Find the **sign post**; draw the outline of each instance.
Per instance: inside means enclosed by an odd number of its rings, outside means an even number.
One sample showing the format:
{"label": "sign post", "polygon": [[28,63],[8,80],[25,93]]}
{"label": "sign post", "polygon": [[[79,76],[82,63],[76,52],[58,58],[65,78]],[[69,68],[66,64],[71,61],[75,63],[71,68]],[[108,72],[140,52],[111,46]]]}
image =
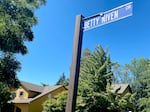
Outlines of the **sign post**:
{"label": "sign post", "polygon": [[85,18],[81,15],[78,15],[76,18],[76,23],[74,35],[74,44],[72,58],[71,72],[69,84],[69,90],[68,95],[66,108],[65,112],[75,112],[76,102],[77,93],[78,85],[78,81],[80,68],[80,64],[81,52],[82,45],[83,31],[91,30],[91,29],[110,23],[127,17],[132,16],[132,8],[133,10],[132,2],[126,4],[113,9],[105,12],[103,13],[101,13]]}
{"label": "sign post", "polygon": [[66,110],[65,112],[73,112],[75,111],[76,103],[77,90],[78,86],[78,82],[80,67],[80,59],[81,55],[82,41],[83,34],[82,23],[82,19],[83,19],[82,15],[78,15],[76,18],[76,23],[74,35],[74,44],[72,58],[71,73],[69,84],[69,88],[68,97],[67,101]]}

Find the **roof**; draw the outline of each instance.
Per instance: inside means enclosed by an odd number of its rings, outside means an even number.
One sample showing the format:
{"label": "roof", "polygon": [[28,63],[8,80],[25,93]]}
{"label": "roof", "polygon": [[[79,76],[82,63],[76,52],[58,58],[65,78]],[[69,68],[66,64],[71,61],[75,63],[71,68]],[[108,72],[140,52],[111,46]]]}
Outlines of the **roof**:
{"label": "roof", "polygon": [[[130,88],[129,84],[112,84],[111,88],[112,87],[112,89],[111,92],[115,93],[117,89],[119,91],[117,92],[118,94],[123,94],[128,87]],[[118,89],[119,89],[119,90]]]}
{"label": "roof", "polygon": [[31,91],[37,92],[41,93],[43,90],[44,89],[43,86],[38,85],[26,82],[22,81],[20,82],[21,86],[23,86],[26,90]]}
{"label": "roof", "polygon": [[39,95],[32,99],[32,101],[38,99],[38,98],[47,94],[53,91],[59,89],[57,88],[65,87],[61,85],[57,85],[59,86],[45,86],[43,92]]}
{"label": "roof", "polygon": [[62,87],[64,87],[65,89],[65,87],[61,85],[53,86],[42,86],[30,83],[22,81],[21,80],[21,85],[26,89],[30,91],[39,92],[40,94],[33,98],[25,99],[21,99],[17,100],[17,99],[11,101],[11,102],[16,103],[29,103],[47,94]]}

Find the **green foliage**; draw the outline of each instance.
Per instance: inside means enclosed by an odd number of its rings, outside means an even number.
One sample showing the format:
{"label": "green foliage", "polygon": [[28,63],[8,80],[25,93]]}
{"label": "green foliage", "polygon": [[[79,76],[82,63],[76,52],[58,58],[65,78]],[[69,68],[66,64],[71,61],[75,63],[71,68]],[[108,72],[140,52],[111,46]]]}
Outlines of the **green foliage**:
{"label": "green foliage", "polygon": [[64,73],[62,75],[56,83],[56,85],[60,85],[67,86],[69,85],[69,79],[67,79]]}
{"label": "green foliage", "polygon": [[43,111],[41,112],[65,112],[66,103],[67,95],[67,91],[65,91],[56,96],[53,97],[55,98],[50,98],[50,99],[43,103]]}
{"label": "green foliage", "polygon": [[126,95],[124,96],[120,99],[118,100],[118,104],[120,108],[120,109],[128,111],[134,111],[134,107],[135,103],[134,105],[135,99],[135,95],[137,94],[126,93],[128,94],[124,94]]}
{"label": "green foliage", "polygon": [[17,76],[16,72],[20,70],[20,64],[15,58],[13,55],[14,54],[6,53],[1,57],[0,58],[0,82],[2,82],[6,84],[10,87],[18,87],[19,82]]}
{"label": "green foliage", "polygon": [[77,110],[80,112],[100,112],[97,110],[101,110],[101,112],[111,112],[128,111],[133,111],[133,108],[134,104],[133,104],[135,100],[135,94],[128,93],[124,96],[117,95],[119,94],[117,93],[119,89],[114,93],[111,92],[111,88],[109,83],[107,83],[106,91],[104,92],[99,93],[97,92],[93,92],[88,94],[87,96],[81,98],[83,98],[83,99],[80,105],[82,104],[83,106],[79,108],[78,107],[77,105]]}
{"label": "green foliage", "polygon": [[0,3],[0,18],[1,16],[0,23],[0,50],[4,52],[8,52],[26,54],[27,52],[27,48],[25,44],[24,45],[24,41],[32,41],[34,37],[32,30],[32,26],[36,25],[38,21],[37,22],[37,17],[34,16],[34,10],[38,8],[39,8],[40,5],[45,4],[45,0],[15,0],[17,1],[11,0],[1,0]]}
{"label": "green foliage", "polygon": [[7,85],[1,82],[0,83],[0,110],[7,102],[8,101],[12,98],[11,95],[9,88]]}
{"label": "green foliage", "polygon": [[104,51],[100,45],[98,46],[97,46],[94,52],[90,52],[89,55],[86,56],[84,60],[83,62],[82,60],[80,71],[80,82],[82,82],[86,81],[85,84],[86,84],[91,88],[93,88],[93,91],[98,92],[105,91],[106,89],[107,81],[111,82],[111,78],[113,74],[111,71],[111,65],[112,63],[110,62],[110,58],[109,54],[107,57],[107,52]]}
{"label": "green foliage", "polygon": [[82,109],[83,112],[89,111],[96,112],[98,111],[96,110],[107,111],[108,111],[107,106],[108,106],[108,102],[105,95],[107,82],[111,83],[111,78],[113,74],[112,74],[111,70],[111,66],[112,64],[110,60],[110,56],[108,55],[106,51],[103,50],[101,46],[97,46],[95,50],[96,51],[91,52],[87,50],[86,51],[86,55],[82,55],[84,56],[82,59],[80,71],[79,86],[78,95],[82,97],[83,100],[82,104],[84,104],[84,106]]}
{"label": "green foliage", "polygon": [[[41,112],[65,112],[66,105],[67,99],[68,91],[63,91],[65,92],[62,92],[59,94],[55,96],[53,97],[55,98],[51,98],[44,102],[43,105],[43,111]],[[76,112],[83,112],[82,109],[84,105],[82,103],[82,97],[79,96],[77,100],[77,108]]]}
{"label": "green foliage", "polygon": [[113,74],[111,70],[113,69],[111,69],[114,64],[110,61],[110,57],[107,52],[107,51],[108,50],[104,51],[101,46],[97,46],[95,50],[96,51],[90,52],[87,49],[86,51],[86,55],[84,55],[81,65],[80,75],[79,82],[79,89],[78,96],[81,96],[82,98],[82,105],[84,105],[82,109],[82,112],[99,112],[97,111],[101,110],[101,112],[111,112],[123,111],[133,110],[133,104],[135,95],[129,94],[126,95],[122,97],[119,96],[117,92],[118,90],[114,93],[111,92],[111,86]]}
{"label": "green foliage", "polygon": [[146,98],[140,98],[139,101],[139,108],[141,108],[141,112],[149,112],[150,110],[150,97]]}

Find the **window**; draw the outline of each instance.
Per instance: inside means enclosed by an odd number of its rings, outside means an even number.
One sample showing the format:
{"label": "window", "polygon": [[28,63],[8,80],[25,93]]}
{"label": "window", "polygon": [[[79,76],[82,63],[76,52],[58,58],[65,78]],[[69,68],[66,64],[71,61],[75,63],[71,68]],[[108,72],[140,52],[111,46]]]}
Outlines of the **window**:
{"label": "window", "polygon": [[22,91],[20,91],[19,96],[23,96],[24,92]]}

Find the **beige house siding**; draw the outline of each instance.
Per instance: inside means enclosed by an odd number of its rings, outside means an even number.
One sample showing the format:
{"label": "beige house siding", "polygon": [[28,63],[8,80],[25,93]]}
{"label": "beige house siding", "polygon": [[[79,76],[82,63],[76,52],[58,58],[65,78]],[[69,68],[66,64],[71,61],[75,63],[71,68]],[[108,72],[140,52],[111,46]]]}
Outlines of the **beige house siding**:
{"label": "beige house siding", "polygon": [[[16,95],[15,100],[24,99],[28,99],[28,90],[27,92],[24,88],[20,87],[16,90]],[[21,94],[22,94],[22,95],[21,96]]]}

